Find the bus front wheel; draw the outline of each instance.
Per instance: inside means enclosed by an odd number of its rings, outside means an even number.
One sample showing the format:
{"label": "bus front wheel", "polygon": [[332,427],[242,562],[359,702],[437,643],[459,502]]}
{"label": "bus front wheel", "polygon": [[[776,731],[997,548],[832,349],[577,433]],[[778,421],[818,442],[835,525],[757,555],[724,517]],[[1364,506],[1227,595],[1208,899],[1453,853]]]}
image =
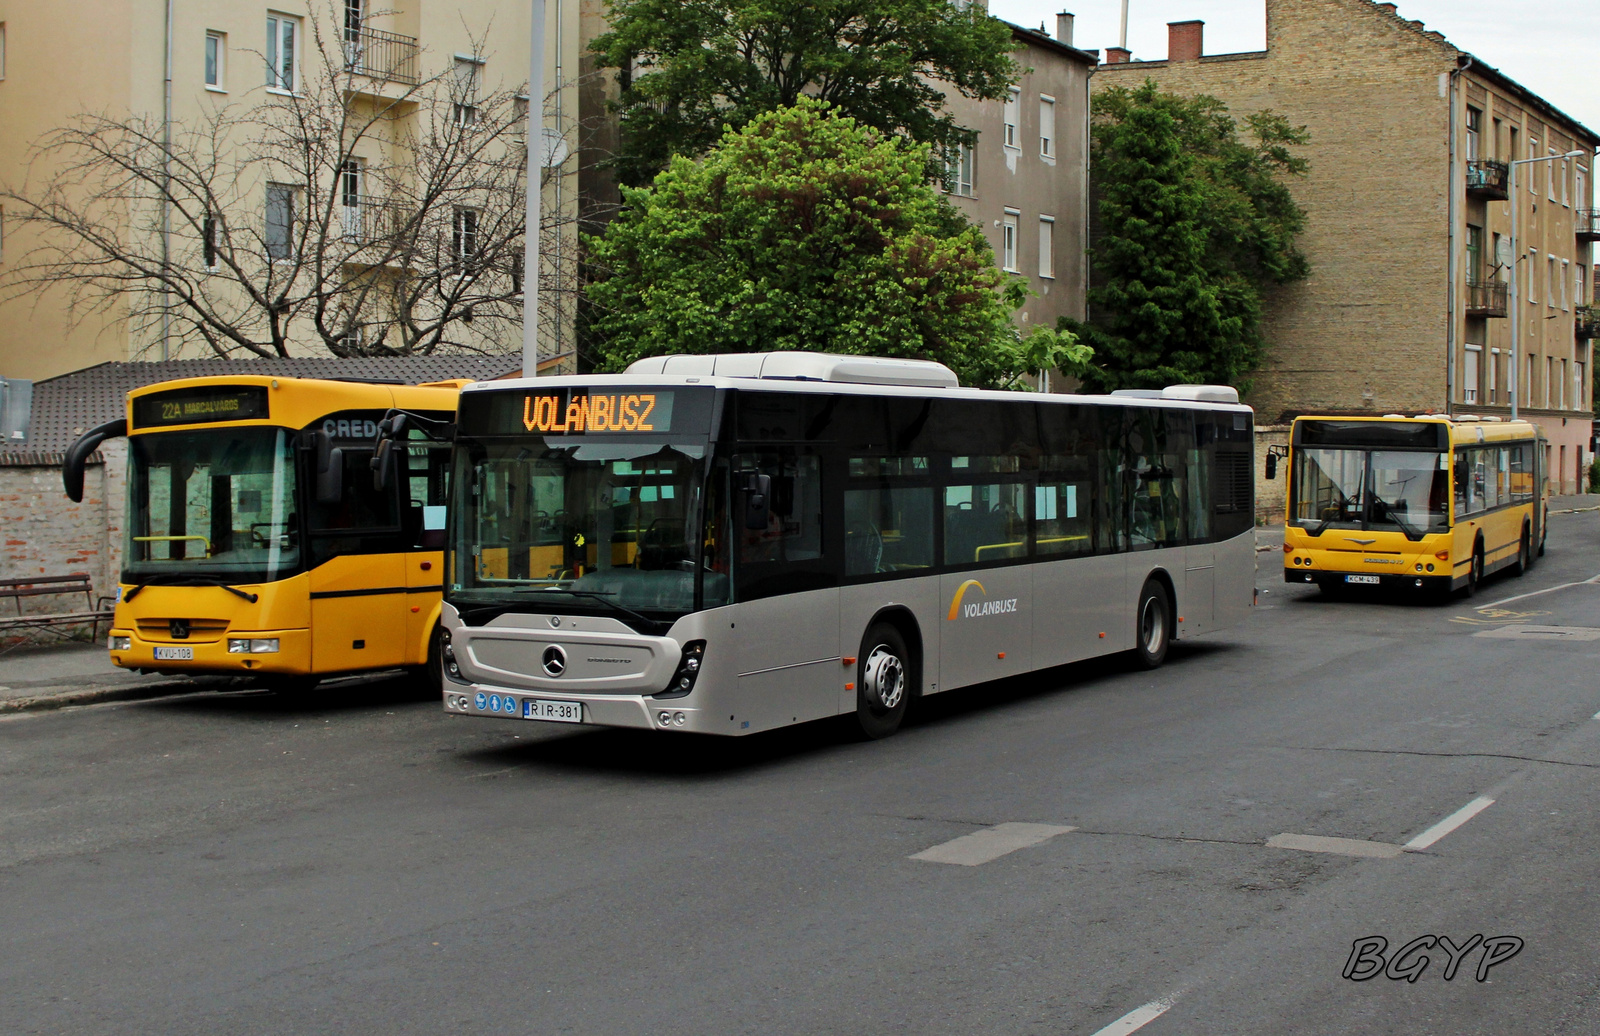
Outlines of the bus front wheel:
{"label": "bus front wheel", "polygon": [[1163,664],[1170,642],[1172,624],[1170,603],[1164,588],[1154,578],[1145,582],[1137,607],[1135,659],[1141,669],[1154,669]]}
{"label": "bus front wheel", "polygon": [[870,628],[863,642],[857,665],[857,722],[862,735],[869,739],[880,739],[893,734],[902,723],[914,687],[915,661],[899,629],[890,623],[879,623]]}
{"label": "bus front wheel", "polygon": [[1480,541],[1474,548],[1469,568],[1466,585],[1463,592],[1463,597],[1470,598],[1476,595],[1483,579],[1484,570],[1483,549]]}
{"label": "bus front wheel", "polygon": [[1526,573],[1533,566],[1533,557],[1530,530],[1525,524],[1522,530],[1517,559],[1512,569],[1515,575],[1520,576]]}

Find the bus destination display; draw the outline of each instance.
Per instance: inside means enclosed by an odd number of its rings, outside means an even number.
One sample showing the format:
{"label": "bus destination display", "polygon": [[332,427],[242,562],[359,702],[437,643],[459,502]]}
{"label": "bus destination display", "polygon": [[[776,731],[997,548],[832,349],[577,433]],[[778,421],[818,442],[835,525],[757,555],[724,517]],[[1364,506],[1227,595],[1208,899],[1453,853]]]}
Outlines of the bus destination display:
{"label": "bus destination display", "polygon": [[657,390],[614,393],[598,393],[576,390],[570,393],[527,395],[523,401],[522,423],[525,431],[556,434],[577,434],[587,432],[631,432],[662,433],[671,431],[674,392]]}
{"label": "bus destination display", "polygon": [[191,388],[152,394],[133,400],[133,426],[138,427],[154,427],[228,421],[264,419],[269,416],[268,393],[264,386]]}

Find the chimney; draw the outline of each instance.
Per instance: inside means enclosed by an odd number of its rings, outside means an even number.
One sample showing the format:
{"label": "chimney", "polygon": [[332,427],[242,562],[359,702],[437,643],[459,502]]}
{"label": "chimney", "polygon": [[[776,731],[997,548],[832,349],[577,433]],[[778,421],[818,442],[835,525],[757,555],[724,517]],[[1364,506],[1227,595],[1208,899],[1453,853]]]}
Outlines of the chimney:
{"label": "chimney", "polygon": [[1064,11],[1058,13],[1056,17],[1057,24],[1056,35],[1057,42],[1069,46],[1073,46],[1074,15]]}
{"label": "chimney", "polygon": [[1376,6],[1390,15],[1397,15],[1398,8],[1396,3],[1377,3]]}
{"label": "chimney", "polygon": [[1168,60],[1172,63],[1199,60],[1203,52],[1203,30],[1204,22],[1200,20],[1169,23],[1169,47]]}
{"label": "chimney", "polygon": [[1106,64],[1112,64],[1127,63],[1130,59],[1131,53],[1128,49],[1120,47],[1106,47]]}

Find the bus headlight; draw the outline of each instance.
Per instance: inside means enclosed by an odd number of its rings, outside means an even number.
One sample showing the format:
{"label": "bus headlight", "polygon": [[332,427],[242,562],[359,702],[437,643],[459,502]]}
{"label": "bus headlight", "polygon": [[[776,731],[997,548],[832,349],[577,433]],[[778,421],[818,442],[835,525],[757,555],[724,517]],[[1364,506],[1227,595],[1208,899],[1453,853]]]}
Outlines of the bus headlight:
{"label": "bus headlight", "polygon": [[448,629],[441,628],[440,633],[441,656],[446,673],[454,679],[461,679],[461,672],[453,649],[451,635]]}
{"label": "bus headlight", "polygon": [[229,638],[227,642],[229,654],[237,654],[278,653],[280,649],[280,638]]}
{"label": "bus headlight", "polygon": [[126,651],[131,649],[131,637],[127,636],[109,636],[108,641],[109,651]]}
{"label": "bus headlight", "polygon": [[655,697],[679,697],[687,694],[692,690],[702,666],[706,642],[702,640],[688,642],[684,647],[679,665],[667,687]]}

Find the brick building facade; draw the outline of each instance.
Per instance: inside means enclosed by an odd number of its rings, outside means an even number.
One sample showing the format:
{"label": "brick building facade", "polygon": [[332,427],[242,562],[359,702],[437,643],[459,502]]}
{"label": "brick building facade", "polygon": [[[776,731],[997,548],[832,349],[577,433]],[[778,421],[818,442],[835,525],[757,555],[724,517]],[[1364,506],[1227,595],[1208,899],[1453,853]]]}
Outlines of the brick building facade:
{"label": "brick building facade", "polygon": [[[1266,0],[1266,51],[1204,56],[1201,22],[1171,23],[1167,60],[1135,61],[1113,49],[1094,80],[1095,89],[1136,86],[1149,77],[1171,93],[1216,95],[1239,117],[1268,108],[1309,130],[1309,173],[1289,185],[1309,219],[1299,243],[1311,261],[1310,278],[1270,292],[1264,316],[1269,350],[1249,398],[1266,433],[1300,413],[1446,412],[1509,416],[1510,324],[1506,290],[1514,268],[1520,279],[1519,410],[1550,437],[1552,491],[1579,489],[1592,422],[1589,298],[1592,290],[1593,155],[1600,136],[1441,36],[1397,15],[1395,5],[1367,0]],[[1519,167],[1519,254],[1512,255],[1505,161],[1535,153],[1542,158],[1578,150],[1585,156]]]}

